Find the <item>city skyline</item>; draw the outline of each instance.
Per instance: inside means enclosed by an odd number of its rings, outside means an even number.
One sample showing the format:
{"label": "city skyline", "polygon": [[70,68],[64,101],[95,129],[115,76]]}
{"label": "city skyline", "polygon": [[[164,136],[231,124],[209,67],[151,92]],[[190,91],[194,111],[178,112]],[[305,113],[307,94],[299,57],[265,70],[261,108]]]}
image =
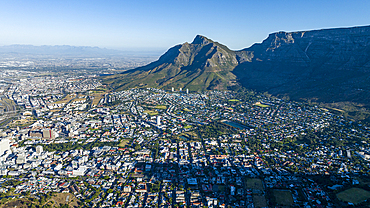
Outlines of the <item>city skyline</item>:
{"label": "city skyline", "polygon": [[323,2],[315,1],[306,2],[284,1],[284,3],[271,1],[263,2],[235,1],[231,4],[223,1],[204,1],[200,2],[192,1],[183,2],[157,1],[138,1],[132,2],[110,1],[106,2],[94,1],[77,1],[50,2],[42,0],[30,3],[26,1],[6,2],[0,3],[0,22],[3,32],[0,36],[0,45],[24,44],[37,45],[58,45],[95,46],[106,48],[124,50],[132,50],[165,49],[184,42],[190,42],[198,33],[228,46],[234,50],[242,49],[264,40],[270,33],[280,31],[297,31],[341,27],[348,27],[366,25],[369,15],[366,9],[370,3],[366,2],[352,1]]}

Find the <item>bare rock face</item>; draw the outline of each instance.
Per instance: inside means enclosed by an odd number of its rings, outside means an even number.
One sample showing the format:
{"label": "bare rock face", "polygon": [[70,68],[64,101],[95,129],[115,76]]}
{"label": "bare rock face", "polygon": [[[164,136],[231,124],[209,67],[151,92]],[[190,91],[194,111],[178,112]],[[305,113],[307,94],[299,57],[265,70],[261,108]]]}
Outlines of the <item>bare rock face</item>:
{"label": "bare rock face", "polygon": [[370,76],[370,26],[359,27],[321,30],[289,33],[281,32],[270,34],[269,37],[260,44],[256,44],[249,48],[235,53],[253,54],[253,58],[249,59],[240,59],[240,63],[233,71],[239,81],[243,86],[261,91],[268,91],[274,94],[284,94],[289,95],[294,98],[315,98],[322,102],[343,101],[350,101],[369,104]]}

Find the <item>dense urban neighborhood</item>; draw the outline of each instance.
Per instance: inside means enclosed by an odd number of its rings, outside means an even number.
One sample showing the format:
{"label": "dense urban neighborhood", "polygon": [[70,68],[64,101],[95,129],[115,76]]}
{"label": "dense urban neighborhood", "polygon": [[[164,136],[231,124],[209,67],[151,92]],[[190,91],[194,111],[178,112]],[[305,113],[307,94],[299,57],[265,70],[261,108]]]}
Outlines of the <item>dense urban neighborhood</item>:
{"label": "dense urban neighborhood", "polygon": [[2,71],[0,86],[1,97],[0,108],[1,113],[0,168],[0,201],[3,207],[199,207],[324,207],[369,206],[370,190],[370,128],[368,124],[346,118],[320,106],[277,98],[268,94],[244,90],[192,92],[185,88],[166,91],[154,88],[138,88],[121,91],[115,91],[99,80],[99,76],[90,72],[50,73],[39,74],[17,69]]}

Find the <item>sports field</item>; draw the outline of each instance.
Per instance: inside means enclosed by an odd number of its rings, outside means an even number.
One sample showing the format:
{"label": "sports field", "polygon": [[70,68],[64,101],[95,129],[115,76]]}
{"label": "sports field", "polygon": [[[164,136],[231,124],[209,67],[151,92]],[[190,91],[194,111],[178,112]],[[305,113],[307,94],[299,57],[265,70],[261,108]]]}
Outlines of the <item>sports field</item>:
{"label": "sports field", "polygon": [[144,113],[146,113],[150,116],[154,116],[159,114],[158,113],[157,111],[149,110],[145,110]]}
{"label": "sports field", "polygon": [[339,199],[342,201],[353,203],[353,204],[357,204],[362,202],[370,198],[370,192],[360,188],[351,188],[337,194],[338,199]]}
{"label": "sports field", "polygon": [[154,108],[159,109],[163,109],[163,110],[167,109],[167,106],[165,105],[158,105]]}
{"label": "sports field", "polygon": [[293,205],[294,201],[293,200],[292,194],[290,190],[273,190],[273,194],[275,198],[276,202],[278,205],[289,206]]}
{"label": "sports field", "polygon": [[247,178],[247,188],[250,189],[254,189],[258,190],[263,191],[264,189],[262,182],[260,179],[253,178],[249,178],[248,180]]}
{"label": "sports field", "polygon": [[267,203],[265,197],[266,196],[260,195],[253,195],[253,202],[255,207],[258,208],[267,207]]}

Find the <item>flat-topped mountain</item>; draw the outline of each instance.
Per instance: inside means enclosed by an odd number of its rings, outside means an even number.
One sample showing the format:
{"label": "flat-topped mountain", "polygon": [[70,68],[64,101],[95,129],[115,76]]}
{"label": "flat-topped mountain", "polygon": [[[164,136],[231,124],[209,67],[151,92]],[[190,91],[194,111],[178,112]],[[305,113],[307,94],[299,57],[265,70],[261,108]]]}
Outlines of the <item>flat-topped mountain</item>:
{"label": "flat-topped mountain", "polygon": [[[256,44],[249,48],[237,52],[237,54],[241,54],[240,63],[233,71],[242,85],[248,88],[264,91],[274,94],[286,94],[293,98],[300,98],[317,99],[324,102],[336,102],[347,101],[370,104],[370,98],[369,94],[370,86],[370,26],[360,27],[320,30],[301,32],[281,32],[270,34],[269,37],[260,44]],[[245,54],[249,54],[249,60],[242,60]]]}
{"label": "flat-topped mountain", "polygon": [[237,84],[253,90],[264,91],[277,95],[286,95],[296,99],[311,99],[321,102],[343,102],[347,101],[370,105],[370,26],[294,32],[279,32],[271,34],[261,43],[255,44],[248,48],[238,51],[233,51],[221,44],[199,35],[195,38],[193,42],[175,46],[170,49],[156,61],[148,65],[125,72],[121,74],[106,78],[105,81],[117,89],[124,89],[134,87],[156,87],[165,89],[176,88],[187,88],[195,90],[227,89],[231,86]]}

